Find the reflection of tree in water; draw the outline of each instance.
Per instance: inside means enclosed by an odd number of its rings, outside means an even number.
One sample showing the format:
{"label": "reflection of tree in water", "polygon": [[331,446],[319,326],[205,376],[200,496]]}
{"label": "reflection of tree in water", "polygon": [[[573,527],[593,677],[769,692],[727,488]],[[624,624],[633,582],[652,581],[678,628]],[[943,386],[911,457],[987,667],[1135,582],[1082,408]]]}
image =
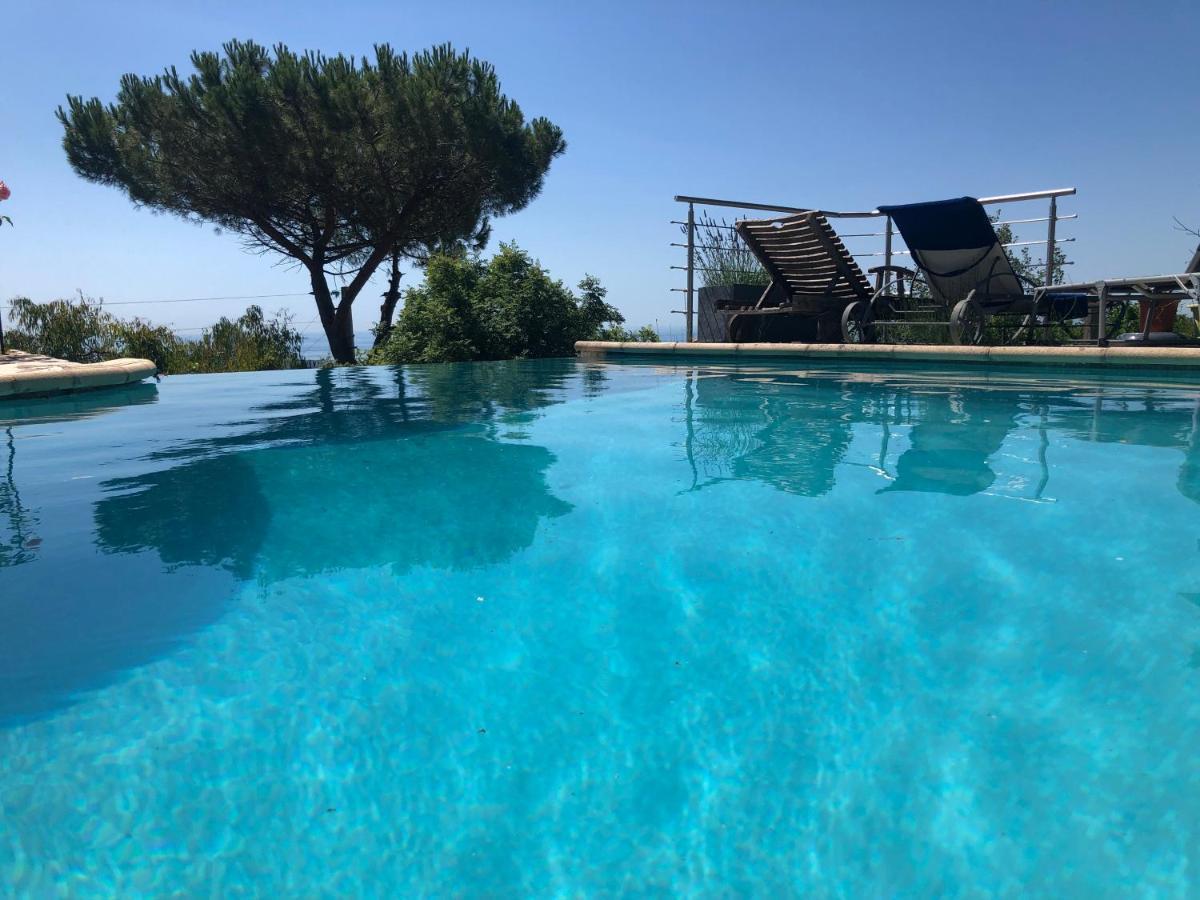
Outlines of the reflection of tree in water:
{"label": "reflection of tree in water", "polygon": [[95,505],[95,523],[99,545],[108,552],[131,553],[155,550],[167,566],[194,565],[221,567],[240,578],[249,578],[268,523],[269,513],[253,467],[241,454],[223,453],[167,469],[104,483],[107,496]]}
{"label": "reflection of tree in water", "polygon": [[38,515],[22,502],[18,484],[17,445],[13,428],[34,425],[44,425],[96,416],[121,407],[151,402],[157,398],[157,388],[152,384],[140,383],[122,388],[107,389],[102,392],[69,394],[56,397],[6,401],[0,409],[0,425],[4,426],[3,451],[5,457],[3,476],[0,480],[0,552],[0,569],[28,562],[34,558],[42,540],[35,532],[38,522]]}
{"label": "reflection of tree in water", "polygon": [[254,572],[268,578],[387,564],[402,569],[420,565],[456,568],[500,562],[531,543],[540,518],[562,515],[570,506],[550,495],[545,476],[554,456],[543,447],[503,440],[539,409],[562,400],[575,369],[570,360],[533,365],[508,363],[425,366],[407,370],[318,370],[314,388],[257,408],[254,427],[172,448],[156,458],[178,463],[170,468],[105,484],[111,494],[97,504],[95,516],[101,546],[113,553],[155,549],[166,563],[219,566],[244,579]]}
{"label": "reflection of tree in water", "polygon": [[34,535],[37,519],[36,515],[22,503],[15,477],[15,466],[16,450],[12,428],[8,426],[5,430],[5,443],[6,461],[4,478],[0,482],[0,514],[3,518],[5,533],[0,539],[0,568],[17,565],[30,561],[34,557],[38,539]]}
{"label": "reflection of tree in water", "polygon": [[[546,448],[510,439],[538,411],[579,388],[570,360],[539,363],[416,367],[410,370],[348,369],[302,374],[248,376],[231,388],[249,387],[271,399],[245,411],[237,420],[197,425],[201,439],[173,442],[138,461],[143,474],[104,481],[93,512],[96,543],[109,558],[96,561],[89,546],[56,544],[62,558],[82,561],[58,573],[43,572],[44,558],[19,571],[25,585],[4,598],[4,629],[0,629],[0,727],[53,711],[84,691],[108,683],[116,673],[147,663],[221,617],[241,581],[256,577],[268,580],[345,568],[378,566],[464,568],[502,561],[531,543],[540,520],[564,514],[570,507],[550,493],[545,476],[554,458]],[[313,378],[313,384],[295,384],[296,377]]]}
{"label": "reflection of tree in water", "polygon": [[587,368],[581,373],[579,365],[572,359],[548,359],[539,361],[515,360],[497,362],[427,365],[394,370],[394,376],[401,385],[406,381],[419,395],[424,413],[434,422],[493,422],[504,426],[531,421],[539,409],[563,401],[569,380],[580,376],[585,393],[598,392],[606,378],[602,370]]}

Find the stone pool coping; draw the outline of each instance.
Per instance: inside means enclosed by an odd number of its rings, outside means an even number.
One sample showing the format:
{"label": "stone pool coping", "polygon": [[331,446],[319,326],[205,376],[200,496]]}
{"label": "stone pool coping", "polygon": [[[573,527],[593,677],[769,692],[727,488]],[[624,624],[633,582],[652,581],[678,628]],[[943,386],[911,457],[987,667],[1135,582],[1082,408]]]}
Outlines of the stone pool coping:
{"label": "stone pool coping", "polygon": [[937,345],[857,345],[835,344],[632,342],[580,341],[575,344],[576,351],[583,355],[637,356],[661,359],[709,358],[722,357],[743,360],[784,359],[809,359],[837,361],[945,362],[949,363],[1091,367],[1169,367],[1191,369],[1200,373],[1200,347],[1124,347],[1120,346],[992,347]]}
{"label": "stone pool coping", "polygon": [[44,396],[134,383],[156,375],[156,365],[148,359],[124,358],[97,363],[77,363],[46,356],[13,350],[0,355],[0,400],[19,397]]}

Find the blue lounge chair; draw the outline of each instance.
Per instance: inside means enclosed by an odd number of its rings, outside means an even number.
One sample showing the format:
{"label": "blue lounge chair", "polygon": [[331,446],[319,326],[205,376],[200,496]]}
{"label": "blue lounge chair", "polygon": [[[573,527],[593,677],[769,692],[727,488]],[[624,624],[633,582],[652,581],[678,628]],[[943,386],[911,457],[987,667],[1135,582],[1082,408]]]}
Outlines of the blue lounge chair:
{"label": "blue lounge chair", "polygon": [[[933,305],[949,311],[949,324],[953,343],[980,344],[988,318],[1000,314],[1026,315],[1025,325],[1083,319],[1088,315],[1088,295],[1082,292],[1058,292],[1036,302],[1033,292],[1037,285],[1017,274],[980,202],[974,198],[964,197],[951,200],[879,207],[880,212],[891,217],[908,247],[915,267],[923,274]],[[881,293],[867,306],[847,310],[843,318],[843,336],[847,341],[871,339],[876,324],[887,324],[890,297]]]}

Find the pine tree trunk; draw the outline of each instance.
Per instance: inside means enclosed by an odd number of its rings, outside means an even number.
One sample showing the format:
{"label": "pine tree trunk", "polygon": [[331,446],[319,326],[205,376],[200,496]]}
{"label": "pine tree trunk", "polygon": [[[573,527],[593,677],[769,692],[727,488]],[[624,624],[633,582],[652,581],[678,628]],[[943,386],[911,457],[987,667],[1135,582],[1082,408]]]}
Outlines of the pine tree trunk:
{"label": "pine tree trunk", "polygon": [[322,325],[325,332],[333,359],[338,363],[349,364],[356,362],[354,349],[353,319],[351,311],[353,298],[343,297],[335,307],[323,269],[319,264],[314,264],[310,269],[310,280]]}
{"label": "pine tree trunk", "polygon": [[352,280],[341,289],[338,304],[334,306],[326,278],[323,253],[317,251],[308,263],[310,278],[322,323],[335,361],[342,364],[353,364],[357,361],[355,357],[352,308],[355,299],[380,265],[387,256],[389,247],[395,246],[394,236],[377,244]]}
{"label": "pine tree trunk", "polygon": [[329,341],[331,353],[336,362],[344,364],[352,364],[356,362],[355,343],[351,303],[343,299],[336,308],[331,326],[326,327],[326,334]]}
{"label": "pine tree trunk", "polygon": [[395,309],[400,295],[399,285],[401,276],[399,268],[399,254],[393,253],[391,259],[391,267],[388,286],[383,296],[383,302],[380,309],[380,317],[374,340],[373,347],[378,348],[386,343],[391,331]]}

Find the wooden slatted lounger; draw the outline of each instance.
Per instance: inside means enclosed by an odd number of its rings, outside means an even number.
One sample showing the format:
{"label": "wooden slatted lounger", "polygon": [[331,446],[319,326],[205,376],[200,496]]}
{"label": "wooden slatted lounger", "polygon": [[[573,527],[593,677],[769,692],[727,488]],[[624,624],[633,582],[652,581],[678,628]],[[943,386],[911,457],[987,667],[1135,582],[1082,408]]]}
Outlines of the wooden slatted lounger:
{"label": "wooden slatted lounger", "polygon": [[857,300],[869,301],[873,294],[868,279],[821,212],[812,211],[776,219],[738,221],[735,226],[738,233],[769,274],[772,281],[754,306],[742,310],[728,321],[728,338],[732,343],[767,339],[767,316],[799,316],[816,319],[812,340],[840,341],[840,316],[846,306]]}

